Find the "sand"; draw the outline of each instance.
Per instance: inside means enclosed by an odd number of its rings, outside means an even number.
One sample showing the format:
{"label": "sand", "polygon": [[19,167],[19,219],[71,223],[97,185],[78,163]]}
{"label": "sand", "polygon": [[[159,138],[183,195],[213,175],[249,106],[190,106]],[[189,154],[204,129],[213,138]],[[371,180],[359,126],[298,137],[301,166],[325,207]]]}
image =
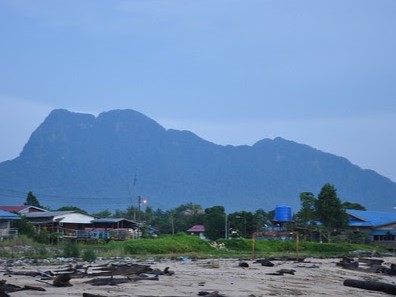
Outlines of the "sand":
{"label": "sand", "polygon": [[[170,260],[147,262],[151,268],[157,268],[162,270],[167,266],[176,273],[170,276],[160,275],[158,281],[150,280],[145,280],[121,284],[114,286],[94,286],[85,283],[89,278],[71,279],[72,287],[58,288],[37,281],[40,277],[16,276],[17,275],[7,276],[2,275],[0,279],[7,280],[7,283],[23,286],[25,285],[40,286],[46,289],[46,292],[32,291],[24,291],[9,293],[11,297],[28,296],[82,296],[83,292],[108,296],[197,296],[200,291],[212,292],[217,291],[224,296],[252,297],[265,296],[343,296],[347,295],[366,296],[391,296],[384,293],[343,286],[344,279],[370,280],[385,282],[391,284],[396,284],[396,277],[383,274],[349,270],[336,266],[340,259],[325,259],[307,258],[302,264],[290,261],[271,261],[276,265],[272,267],[265,267],[251,261],[246,261],[250,266],[245,268],[239,267],[238,259],[209,259],[192,261]],[[28,266],[14,267],[14,271],[28,270],[33,271],[39,269],[46,270],[55,270],[60,266],[42,267]],[[266,274],[275,272],[280,269],[294,269],[296,274],[286,274],[282,276]],[[383,258],[385,266],[396,262],[396,257]]]}

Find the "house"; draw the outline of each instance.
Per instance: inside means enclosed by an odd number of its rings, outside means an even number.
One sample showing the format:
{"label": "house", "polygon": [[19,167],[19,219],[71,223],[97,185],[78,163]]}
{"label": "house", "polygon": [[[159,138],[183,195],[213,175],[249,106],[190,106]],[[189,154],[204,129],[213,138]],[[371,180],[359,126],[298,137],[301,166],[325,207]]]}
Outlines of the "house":
{"label": "house", "polygon": [[91,227],[92,226],[91,222],[95,219],[95,217],[77,212],[73,211],[48,211],[44,212],[32,212],[24,214],[24,217],[34,225],[40,230],[45,230],[48,232],[53,233],[55,232],[70,236],[74,236],[76,230],[83,230],[87,227]]}
{"label": "house", "polygon": [[[124,240],[134,238],[140,238],[142,234],[139,224],[137,222],[124,218],[100,218],[92,220],[92,228],[86,228],[85,231],[89,233],[84,236],[107,239]],[[82,234],[81,232],[78,233]]]}
{"label": "house", "polygon": [[4,238],[16,236],[18,235],[18,231],[16,228],[12,228],[14,223],[18,220],[20,220],[20,216],[16,214],[2,210],[0,210],[0,237],[1,241]]}
{"label": "house", "polygon": [[193,226],[186,231],[193,235],[198,235],[201,239],[205,239],[204,232],[205,234],[205,229],[204,225],[195,225]]}
{"label": "house", "polygon": [[39,207],[28,205],[19,205],[15,206],[0,206],[0,210],[4,210],[4,211],[22,214],[34,212],[44,212],[48,211],[44,209]]}
{"label": "house", "polygon": [[368,232],[368,241],[377,243],[390,248],[396,248],[396,211],[392,212],[375,211],[371,211],[353,210],[348,209],[346,212],[348,216],[348,224],[350,229],[357,232]]}

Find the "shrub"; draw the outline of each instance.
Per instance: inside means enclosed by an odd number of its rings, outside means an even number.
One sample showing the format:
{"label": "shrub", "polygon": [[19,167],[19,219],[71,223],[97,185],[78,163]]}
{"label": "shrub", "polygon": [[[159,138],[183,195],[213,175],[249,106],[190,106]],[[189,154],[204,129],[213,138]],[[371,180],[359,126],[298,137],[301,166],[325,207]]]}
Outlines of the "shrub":
{"label": "shrub", "polygon": [[205,252],[211,251],[211,249],[208,242],[201,239],[195,236],[179,234],[176,236],[164,236],[153,239],[148,239],[130,240],[124,244],[124,249],[125,253],[130,254],[167,254],[178,253]]}
{"label": "shrub", "polygon": [[252,247],[252,245],[251,240],[244,239],[240,238],[240,239],[219,240],[219,242],[223,243],[227,249],[238,251],[242,251],[246,252],[247,251],[251,251]]}
{"label": "shrub", "polygon": [[83,253],[82,258],[84,261],[88,261],[91,262],[96,260],[96,254],[94,250],[92,249],[85,249]]}
{"label": "shrub", "polygon": [[80,256],[80,251],[79,246],[74,242],[70,241],[65,244],[63,254],[64,257],[74,257],[76,258]]}

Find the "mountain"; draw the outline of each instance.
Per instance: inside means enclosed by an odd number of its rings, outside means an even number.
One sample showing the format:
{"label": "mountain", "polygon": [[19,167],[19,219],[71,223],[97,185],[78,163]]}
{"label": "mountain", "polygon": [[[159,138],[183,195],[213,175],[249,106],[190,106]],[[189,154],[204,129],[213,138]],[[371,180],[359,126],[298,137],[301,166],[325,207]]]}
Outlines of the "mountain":
{"label": "mountain", "polygon": [[188,131],[167,130],[153,120],[138,112],[131,110],[113,110],[96,116],[59,109],[51,112],[45,120],[32,134],[19,157],[0,163],[0,193],[2,204],[20,204],[24,202],[28,191],[32,191],[43,205],[55,208],[67,205],[74,205],[89,211],[124,209],[128,206],[137,204],[138,195],[148,199],[150,207],[167,209],[191,202],[207,207],[215,205],[224,205],[227,211],[264,209],[271,210],[278,204],[289,204],[296,212],[299,208],[299,194],[307,190],[317,195],[325,182],[334,184],[341,200],[360,203],[373,210],[393,210],[396,193],[396,183],[370,170],[364,170],[351,163],[347,159],[281,138],[261,140],[251,146],[222,146],[207,141]]}

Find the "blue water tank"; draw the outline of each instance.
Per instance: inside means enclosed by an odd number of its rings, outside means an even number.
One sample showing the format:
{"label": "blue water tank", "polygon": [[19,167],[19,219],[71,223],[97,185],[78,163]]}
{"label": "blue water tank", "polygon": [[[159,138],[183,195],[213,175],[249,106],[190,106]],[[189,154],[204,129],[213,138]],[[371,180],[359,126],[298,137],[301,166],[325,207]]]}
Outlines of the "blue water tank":
{"label": "blue water tank", "polygon": [[279,222],[291,222],[292,220],[292,216],[291,207],[286,205],[277,205],[275,209],[275,216],[274,221]]}

